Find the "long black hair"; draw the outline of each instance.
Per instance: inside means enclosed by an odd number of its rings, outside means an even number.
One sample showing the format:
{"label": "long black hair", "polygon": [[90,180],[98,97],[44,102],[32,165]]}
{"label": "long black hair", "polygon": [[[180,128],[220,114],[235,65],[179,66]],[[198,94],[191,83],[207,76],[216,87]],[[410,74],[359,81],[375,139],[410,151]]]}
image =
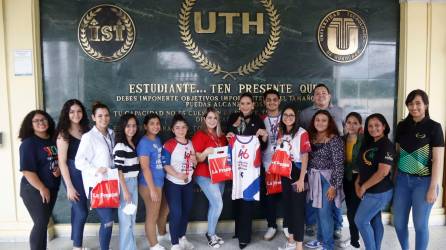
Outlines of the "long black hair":
{"label": "long black hair", "polygon": [[385,126],[384,132],[384,136],[387,137],[390,132],[390,128],[388,124],[388,123],[383,115],[379,113],[374,113],[366,118],[364,132],[364,140],[367,145],[373,142],[374,140],[372,136],[370,134],[368,130],[368,124],[371,119],[375,119],[374,118],[379,120],[383,126]]}
{"label": "long black hair", "polygon": [[[290,134],[293,138],[295,135],[298,131],[299,127],[298,114],[295,109],[291,106],[288,106],[282,110],[281,114],[280,127],[280,132],[283,134],[281,135]],[[284,117],[284,112],[287,110],[292,110],[295,116],[295,121],[290,131],[287,130],[287,126],[285,125],[283,121]]]}
{"label": "long black hair", "polygon": [[34,135],[33,123],[32,121],[35,115],[39,114],[44,116],[48,122],[48,128],[46,132],[52,139],[55,133],[55,123],[51,116],[45,111],[43,110],[33,110],[27,114],[23,120],[19,131],[19,135],[18,138],[22,141]]}
{"label": "long black hair", "polygon": [[136,123],[136,132],[134,136],[132,137],[132,141],[135,146],[137,145],[139,137],[139,123],[137,118],[134,114],[128,113],[126,113],[121,116],[117,124],[116,125],[114,132],[115,132],[115,144],[119,143],[123,143],[127,145],[129,144],[126,137],[125,130],[126,127],[130,119],[134,119]]}
{"label": "long black hair", "polygon": [[82,112],[82,117],[79,123],[82,131],[82,133],[86,133],[89,129],[89,123],[88,116],[86,110],[84,106],[79,100],[75,99],[71,99],[67,101],[66,101],[63,106],[60,113],[59,119],[56,130],[56,135],[61,137],[66,140],[69,138],[69,130],[71,126],[71,122],[69,117],[69,113],[71,108],[73,105],[77,105],[81,108]]}

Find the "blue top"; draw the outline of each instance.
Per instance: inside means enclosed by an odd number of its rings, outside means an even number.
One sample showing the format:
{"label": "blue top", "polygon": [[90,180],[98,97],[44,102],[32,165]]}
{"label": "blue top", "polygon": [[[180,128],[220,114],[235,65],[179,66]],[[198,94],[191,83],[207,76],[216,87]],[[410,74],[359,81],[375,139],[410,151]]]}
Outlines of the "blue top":
{"label": "blue top", "polygon": [[[23,140],[20,146],[19,153],[20,151],[20,171],[26,171],[35,172],[43,183],[48,189],[54,190],[58,190],[60,185],[61,177],[56,177],[52,174],[58,167],[58,161],[57,148],[55,143],[50,139],[43,139],[34,135],[30,137]],[[22,182],[28,183],[25,177],[22,177]]]}
{"label": "blue top", "polygon": [[[149,157],[150,162],[149,166],[152,173],[153,181],[156,187],[162,187],[164,183],[165,173],[161,161],[161,157],[162,145],[161,140],[157,136],[155,140],[151,140],[144,136],[139,142],[137,146],[137,153],[138,157],[145,156]],[[139,180],[139,184],[141,185],[148,186],[144,178],[142,171],[141,171],[138,178]]]}

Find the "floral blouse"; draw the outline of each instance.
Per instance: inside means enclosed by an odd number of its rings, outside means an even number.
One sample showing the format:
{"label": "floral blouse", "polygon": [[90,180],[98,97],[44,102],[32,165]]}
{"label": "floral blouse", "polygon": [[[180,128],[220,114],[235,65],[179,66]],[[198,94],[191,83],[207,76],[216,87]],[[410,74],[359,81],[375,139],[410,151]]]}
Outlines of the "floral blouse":
{"label": "floral blouse", "polygon": [[332,170],[331,178],[329,181],[330,185],[335,188],[339,188],[342,187],[343,178],[344,174],[344,142],[340,136],[335,136],[326,143],[311,143],[312,149],[309,155],[309,169],[326,170]]}

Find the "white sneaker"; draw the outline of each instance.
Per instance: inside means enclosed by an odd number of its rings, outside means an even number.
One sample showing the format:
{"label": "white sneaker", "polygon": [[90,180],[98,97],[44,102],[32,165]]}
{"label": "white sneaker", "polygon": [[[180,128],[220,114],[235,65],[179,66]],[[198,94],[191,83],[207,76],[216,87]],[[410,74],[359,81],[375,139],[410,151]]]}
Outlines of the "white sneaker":
{"label": "white sneaker", "polygon": [[183,250],[183,248],[178,244],[174,244],[176,245],[172,245],[171,250]]}
{"label": "white sneaker", "polygon": [[171,240],[170,234],[168,233],[167,233],[163,235],[157,235],[157,241],[159,242],[163,241],[167,241],[170,242]]}
{"label": "white sneaker", "polygon": [[165,248],[159,244],[154,245],[156,246],[150,247],[150,250],[165,250]]}
{"label": "white sneaker", "polygon": [[270,240],[275,236],[277,230],[275,228],[271,227],[270,226],[264,236],[264,239],[269,241]]}
{"label": "white sneaker", "polygon": [[279,247],[278,250],[294,250],[296,247],[296,243],[290,243],[287,241],[284,247]]}
{"label": "white sneaker", "polygon": [[190,242],[187,240],[186,236],[184,236],[179,239],[179,244],[182,248],[187,250],[194,249],[194,245]]}
{"label": "white sneaker", "polygon": [[288,239],[290,235],[287,227],[285,227],[284,229],[283,227],[283,232],[286,238]]}
{"label": "white sneaker", "polygon": [[224,240],[220,237],[217,235],[214,236],[217,238],[218,242],[220,245],[224,244]]}

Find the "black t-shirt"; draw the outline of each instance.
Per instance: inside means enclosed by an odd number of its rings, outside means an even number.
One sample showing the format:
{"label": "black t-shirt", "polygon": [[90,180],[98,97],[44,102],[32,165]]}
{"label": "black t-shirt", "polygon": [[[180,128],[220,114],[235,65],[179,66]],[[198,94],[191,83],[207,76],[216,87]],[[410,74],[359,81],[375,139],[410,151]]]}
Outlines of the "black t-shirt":
{"label": "black t-shirt", "polygon": [[[43,139],[38,137],[34,135],[30,137],[23,140],[20,146],[19,153],[20,151],[20,171],[28,171],[35,172],[43,183],[48,189],[56,190],[59,189],[60,182],[61,178],[53,176],[53,172],[58,166],[58,160],[57,149],[56,145],[54,141],[50,139]],[[22,177],[22,182],[28,183],[25,177]]]}
{"label": "black t-shirt", "polygon": [[409,117],[399,123],[397,127],[395,141],[400,144],[400,149],[398,165],[398,170],[405,173],[417,176],[430,176],[432,172],[432,147],[444,147],[444,142],[443,131],[441,125],[427,117],[417,123]]}
{"label": "black t-shirt", "polygon": [[[366,144],[366,143],[363,144],[360,151],[359,164],[360,186],[364,183],[378,170],[378,166],[380,163],[387,164],[393,167],[396,152],[395,151],[394,145],[387,137],[383,137],[378,141]],[[366,190],[366,192],[373,193],[381,193],[389,190],[392,188],[392,184],[389,173],[385,178],[378,183]]]}
{"label": "black t-shirt", "polygon": [[[233,124],[237,121],[238,117],[243,115],[239,112],[235,113],[232,113],[228,119],[227,126],[227,132],[232,132],[237,135],[241,135],[248,136],[255,135],[259,129],[265,129],[265,125],[263,121],[258,115],[254,114],[254,113],[246,117],[243,117],[245,122],[243,129],[242,130],[240,125],[238,128],[233,126]],[[266,148],[267,144],[267,143],[262,141],[261,137],[259,137],[260,145],[261,143],[261,148],[262,150]]]}
{"label": "black t-shirt", "polygon": [[67,152],[67,159],[71,160],[75,160],[75,157],[80,144],[80,140],[70,134],[69,137],[69,144]]}

